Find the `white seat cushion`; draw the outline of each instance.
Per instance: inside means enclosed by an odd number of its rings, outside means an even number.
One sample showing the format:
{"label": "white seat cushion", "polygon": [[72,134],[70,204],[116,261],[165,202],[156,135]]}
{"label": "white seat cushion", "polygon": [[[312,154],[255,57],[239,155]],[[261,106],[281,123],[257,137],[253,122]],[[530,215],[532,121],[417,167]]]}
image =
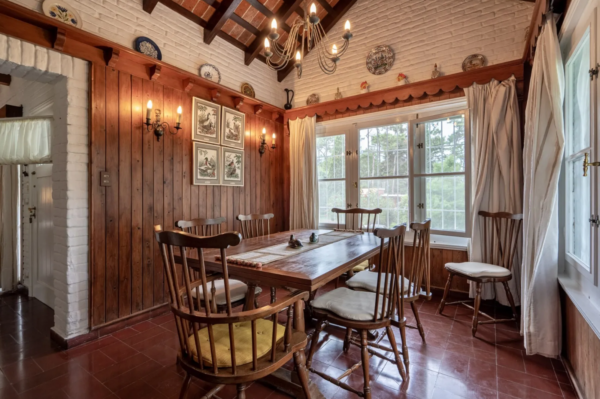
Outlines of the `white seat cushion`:
{"label": "white seat cushion", "polygon": [[462,263],[448,263],[444,266],[447,270],[460,273],[471,277],[480,278],[497,278],[506,277],[511,275],[511,271],[501,266],[478,262],[464,262]]}
{"label": "white seat cushion", "polygon": [[[230,279],[229,284],[231,300],[232,303],[245,298],[248,290],[248,285],[243,282],[238,280]],[[216,290],[215,295],[216,305],[227,305],[224,284],[224,280],[220,279],[214,281],[215,288]],[[211,298],[212,282],[208,282],[207,286],[209,290],[209,298]],[[202,284],[199,288],[200,299],[204,300]],[[255,294],[257,297],[262,291],[261,287],[256,287]],[[192,295],[195,299],[197,295],[195,287],[192,291]]]}
{"label": "white seat cushion", "polygon": [[[354,291],[347,288],[338,288],[322,295],[315,299],[311,304],[313,308],[322,309],[327,310],[341,317],[349,320],[364,321],[369,321],[373,319],[374,313],[376,296],[374,292],[358,291]],[[380,296],[379,307],[381,311],[382,301]]]}
{"label": "white seat cushion", "polygon": [[[365,271],[356,274],[353,277],[346,281],[346,285],[352,288],[358,288],[374,292],[376,291],[378,278],[378,273],[376,272]],[[383,273],[380,289],[380,293],[383,294],[385,290],[385,280],[387,277],[388,283],[390,285],[390,277],[387,273]],[[408,279],[404,278],[404,293],[408,292],[409,285],[410,283]],[[389,291],[389,285],[388,286]]]}

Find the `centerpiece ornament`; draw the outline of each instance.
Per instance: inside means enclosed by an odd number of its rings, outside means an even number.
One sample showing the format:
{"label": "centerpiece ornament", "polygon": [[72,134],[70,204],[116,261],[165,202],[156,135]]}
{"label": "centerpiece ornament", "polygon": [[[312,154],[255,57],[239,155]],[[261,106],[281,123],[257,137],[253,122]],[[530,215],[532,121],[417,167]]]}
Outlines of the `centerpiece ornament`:
{"label": "centerpiece ornament", "polygon": [[[326,74],[334,74],[341,56],[347,51],[352,34],[350,30],[350,22],[346,20],[343,37],[344,43],[338,48],[336,44],[331,42],[321,24],[314,3],[310,6],[310,13],[307,9],[307,2],[305,2],[304,18],[297,17],[292,25],[287,39],[283,46],[278,43],[277,23],[276,19],[272,19],[271,32],[264,42],[264,52],[268,65],[273,69],[278,71],[284,69],[290,61],[294,60],[298,78],[302,76],[302,61],[306,53],[316,49],[318,63],[322,71]],[[331,43],[331,51],[327,50]]]}

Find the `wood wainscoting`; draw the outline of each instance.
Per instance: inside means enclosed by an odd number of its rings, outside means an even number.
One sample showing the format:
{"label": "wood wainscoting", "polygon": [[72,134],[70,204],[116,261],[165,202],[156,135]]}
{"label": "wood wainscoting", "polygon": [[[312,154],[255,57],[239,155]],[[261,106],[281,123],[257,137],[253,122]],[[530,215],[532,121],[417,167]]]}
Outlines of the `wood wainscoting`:
{"label": "wood wainscoting", "polygon": [[569,373],[578,392],[581,399],[591,399],[600,398],[600,339],[593,330],[566,293],[561,288],[561,300],[563,316],[563,356]]}
{"label": "wood wainscoting", "polygon": [[[168,300],[159,248],[154,237],[153,226],[159,223],[167,229],[173,229],[175,220],[224,216],[228,220],[223,226],[223,232],[240,229],[234,217],[241,213],[275,213],[275,218],[271,222],[271,232],[285,230],[286,216],[282,194],[284,175],[284,151],[288,137],[284,137],[282,124],[254,114],[254,106],[240,107],[246,116],[245,155],[246,166],[243,187],[207,186],[192,186],[192,148],[191,131],[193,90],[188,93],[99,64],[91,64],[90,201],[90,233],[91,327],[95,329],[155,308]],[[162,109],[163,119],[173,126],[178,105],[183,107],[182,129],[176,136],[166,133],[160,141],[143,125],[147,100],[152,100],[155,109]],[[264,126],[267,130],[270,144],[271,133],[277,133],[279,147],[260,156],[258,152],[259,139]],[[100,186],[100,172],[109,172],[111,183],[106,187]],[[216,102],[234,108],[229,99],[222,97]]]}

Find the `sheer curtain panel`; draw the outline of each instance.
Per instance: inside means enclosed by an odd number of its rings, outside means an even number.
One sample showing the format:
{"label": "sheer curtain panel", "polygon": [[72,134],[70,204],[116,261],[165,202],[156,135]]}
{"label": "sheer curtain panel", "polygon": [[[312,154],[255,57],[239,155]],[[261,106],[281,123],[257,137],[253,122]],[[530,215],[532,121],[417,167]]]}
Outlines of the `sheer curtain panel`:
{"label": "sheer curtain panel", "polygon": [[[493,80],[489,83],[482,85],[474,84],[465,90],[471,118],[471,158],[473,175],[471,181],[471,193],[472,209],[470,255],[470,261],[479,261],[483,260],[482,245],[482,237],[480,231],[480,219],[477,215],[479,211],[522,213],[522,159],[519,111],[516,89],[516,81],[513,77],[502,82]],[[502,283],[496,283],[497,287],[490,283],[485,283],[482,289],[482,299],[496,299],[505,306],[510,306]],[[520,262],[515,261],[513,268],[513,278],[508,283],[516,305],[520,304]],[[474,285],[471,285],[471,297],[475,296]]]}
{"label": "sheer curtain panel", "polygon": [[20,226],[19,213],[19,190],[20,182],[19,175],[20,167],[15,165],[0,166],[0,287],[3,292],[8,292],[13,290],[16,286],[18,273],[18,268],[20,264],[19,237]]}
{"label": "sheer curtain panel", "polygon": [[290,229],[309,228],[313,229],[318,228],[318,180],[316,160],[316,116],[289,121],[290,141]]}
{"label": "sheer curtain panel", "polygon": [[561,351],[561,321],[558,285],[558,250],[559,236],[557,200],[559,174],[564,146],[563,104],[565,83],[563,64],[553,15],[549,13],[543,25],[541,33],[538,39],[531,77],[525,119],[524,170],[524,208],[523,235],[524,239],[523,254],[521,329],[527,354],[539,354],[551,357],[557,357]]}
{"label": "sheer curtain panel", "polygon": [[31,164],[49,163],[52,159],[51,152],[52,118],[12,118],[10,119],[0,120],[0,165]]}

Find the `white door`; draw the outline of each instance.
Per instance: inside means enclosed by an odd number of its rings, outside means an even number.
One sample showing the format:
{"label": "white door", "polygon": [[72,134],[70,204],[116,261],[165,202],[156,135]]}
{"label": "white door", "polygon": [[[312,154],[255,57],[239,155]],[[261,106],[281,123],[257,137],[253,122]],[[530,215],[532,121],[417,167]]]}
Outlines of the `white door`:
{"label": "white door", "polygon": [[30,187],[30,191],[31,197],[30,206],[35,208],[35,217],[32,218],[32,296],[38,299],[50,307],[54,309],[54,287],[53,264],[53,211],[52,188],[52,164],[47,165],[37,165],[31,174]]}

